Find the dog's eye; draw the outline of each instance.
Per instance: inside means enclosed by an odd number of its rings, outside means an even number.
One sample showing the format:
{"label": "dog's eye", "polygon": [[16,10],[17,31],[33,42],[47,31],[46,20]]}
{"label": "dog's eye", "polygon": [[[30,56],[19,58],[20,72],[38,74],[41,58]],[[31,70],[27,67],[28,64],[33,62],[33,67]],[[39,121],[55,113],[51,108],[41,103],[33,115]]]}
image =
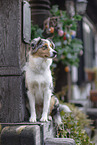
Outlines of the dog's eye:
{"label": "dog's eye", "polygon": [[36,48],[35,47],[35,44],[33,42],[31,45],[32,49]]}
{"label": "dog's eye", "polygon": [[43,47],[43,50],[47,49],[48,47],[46,43]]}

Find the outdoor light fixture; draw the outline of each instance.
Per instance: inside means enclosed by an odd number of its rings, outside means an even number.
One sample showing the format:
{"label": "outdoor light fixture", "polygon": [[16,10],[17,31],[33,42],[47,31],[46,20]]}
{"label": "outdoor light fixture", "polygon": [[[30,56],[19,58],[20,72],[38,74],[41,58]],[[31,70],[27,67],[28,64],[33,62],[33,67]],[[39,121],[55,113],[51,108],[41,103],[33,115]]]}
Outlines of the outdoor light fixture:
{"label": "outdoor light fixture", "polygon": [[72,16],[76,13],[81,14],[79,15],[83,15],[85,13],[87,5],[87,0],[65,0],[66,9],[68,14],[71,16]]}
{"label": "outdoor light fixture", "polygon": [[85,13],[87,5],[87,0],[75,0],[76,10],[77,13],[83,15]]}
{"label": "outdoor light fixture", "polygon": [[75,15],[75,5],[73,0],[66,0],[65,3],[67,14],[71,17]]}

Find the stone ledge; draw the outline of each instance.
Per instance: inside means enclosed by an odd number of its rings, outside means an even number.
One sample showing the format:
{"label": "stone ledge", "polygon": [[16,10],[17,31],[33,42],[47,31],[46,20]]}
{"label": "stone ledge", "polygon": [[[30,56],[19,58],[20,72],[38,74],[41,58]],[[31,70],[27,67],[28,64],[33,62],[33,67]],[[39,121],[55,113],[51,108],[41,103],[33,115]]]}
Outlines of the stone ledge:
{"label": "stone ledge", "polygon": [[93,127],[94,125],[96,129],[97,127],[97,108],[88,108],[86,113],[91,120],[93,120]]}
{"label": "stone ledge", "polygon": [[7,126],[3,128],[1,132],[1,136],[0,141],[1,139],[1,143],[0,145],[33,145],[31,144],[36,145],[41,145],[40,132],[40,127],[37,125],[33,126],[35,125],[24,125],[20,126],[19,125],[15,126]]}
{"label": "stone ledge", "polygon": [[79,110],[85,113],[86,113],[87,110],[90,106],[90,101],[88,100],[70,100],[69,103],[74,104],[77,108],[78,106]]}
{"label": "stone ledge", "polygon": [[97,108],[88,108],[86,113],[87,113],[88,116],[92,119],[97,119]]}
{"label": "stone ledge", "polygon": [[70,138],[47,138],[45,141],[45,145],[76,145],[74,140]]}
{"label": "stone ledge", "polygon": [[88,108],[90,104],[88,103],[91,103],[87,100],[71,100],[68,102],[74,104],[79,107],[83,107]]}
{"label": "stone ledge", "polygon": [[1,131],[0,138],[0,145],[33,145],[31,144],[36,145],[43,145],[44,143],[44,139],[48,137],[53,137],[51,138],[55,137],[55,128],[53,127],[53,123],[54,122],[50,121],[46,123],[37,122],[35,123],[28,123],[30,122],[24,123],[26,122],[22,123],[1,123],[0,125],[2,129]]}

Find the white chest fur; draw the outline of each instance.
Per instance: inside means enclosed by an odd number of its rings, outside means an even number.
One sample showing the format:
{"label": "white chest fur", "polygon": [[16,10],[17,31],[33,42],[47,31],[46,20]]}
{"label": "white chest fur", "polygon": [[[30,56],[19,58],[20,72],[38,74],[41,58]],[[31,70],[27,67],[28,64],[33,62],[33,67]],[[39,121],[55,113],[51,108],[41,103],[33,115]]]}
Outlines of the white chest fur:
{"label": "white chest fur", "polygon": [[38,103],[40,99],[40,103],[43,99],[44,91],[46,91],[46,89],[51,89],[52,87],[52,78],[50,68],[51,62],[52,64],[52,59],[36,58],[35,58],[31,56],[30,58],[29,56],[29,61],[25,68],[26,70],[26,80],[28,88],[29,91],[30,89],[31,93],[34,93],[36,102],[37,103]]}

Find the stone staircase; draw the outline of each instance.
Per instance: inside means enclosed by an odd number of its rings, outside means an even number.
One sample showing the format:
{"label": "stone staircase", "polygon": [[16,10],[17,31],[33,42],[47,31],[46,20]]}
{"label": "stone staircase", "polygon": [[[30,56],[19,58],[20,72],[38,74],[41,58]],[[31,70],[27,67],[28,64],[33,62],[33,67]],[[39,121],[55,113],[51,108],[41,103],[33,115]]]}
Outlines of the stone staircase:
{"label": "stone staircase", "polygon": [[73,139],[67,138],[55,138],[56,136],[56,130],[54,126],[53,127],[53,123],[54,122],[50,121],[46,123],[39,123],[41,122],[33,123],[4,123],[0,124],[0,128],[3,128],[1,129],[0,140],[0,145],[75,145],[75,141]]}

